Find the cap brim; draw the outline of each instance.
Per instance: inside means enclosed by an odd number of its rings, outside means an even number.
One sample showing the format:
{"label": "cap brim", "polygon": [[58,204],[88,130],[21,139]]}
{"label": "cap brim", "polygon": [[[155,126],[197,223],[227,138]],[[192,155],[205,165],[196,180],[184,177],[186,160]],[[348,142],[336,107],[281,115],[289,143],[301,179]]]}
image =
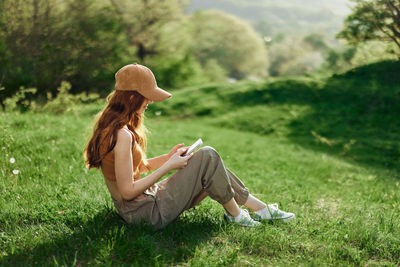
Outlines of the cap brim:
{"label": "cap brim", "polygon": [[152,90],[148,90],[144,93],[142,95],[151,100],[156,102],[160,102],[172,96],[171,95],[171,94],[164,90],[158,87],[156,87],[156,88]]}

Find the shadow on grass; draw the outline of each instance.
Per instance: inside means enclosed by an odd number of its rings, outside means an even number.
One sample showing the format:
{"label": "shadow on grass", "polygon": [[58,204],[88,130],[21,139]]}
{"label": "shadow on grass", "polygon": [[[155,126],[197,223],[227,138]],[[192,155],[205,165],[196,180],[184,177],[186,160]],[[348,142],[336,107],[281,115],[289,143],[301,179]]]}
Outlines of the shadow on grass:
{"label": "shadow on grass", "polygon": [[71,233],[53,238],[50,242],[44,242],[31,249],[19,250],[15,251],[10,255],[4,256],[1,264],[5,266],[18,265],[36,265],[40,266],[61,264],[62,265],[111,264],[146,265],[153,266],[161,262],[171,265],[185,261],[192,256],[197,246],[209,239],[214,231],[219,229],[220,225],[215,222],[201,218],[197,220],[189,219],[182,215],[174,222],[162,230],[155,230],[147,225],[126,225],[112,207],[106,207],[82,224],[77,219],[63,222],[63,227],[71,229]]}
{"label": "shadow on grass", "polygon": [[[379,168],[400,171],[400,105],[400,61],[395,62],[391,61],[377,63],[361,67],[340,75],[335,75],[323,82],[316,79],[303,78],[293,79],[284,79],[266,83],[251,90],[231,92],[227,99],[235,106],[269,105],[278,108],[284,104],[310,106],[310,112],[301,113],[296,118],[289,114],[281,119],[287,123],[286,127],[289,129],[288,136],[293,142],[310,149],[317,150],[332,154],[363,165],[373,166]],[[258,128],[260,134],[274,133],[274,125],[265,125],[267,131]],[[241,130],[258,129],[245,124]],[[251,118],[247,118],[249,124],[251,125]],[[246,123],[243,117],[241,120]]]}

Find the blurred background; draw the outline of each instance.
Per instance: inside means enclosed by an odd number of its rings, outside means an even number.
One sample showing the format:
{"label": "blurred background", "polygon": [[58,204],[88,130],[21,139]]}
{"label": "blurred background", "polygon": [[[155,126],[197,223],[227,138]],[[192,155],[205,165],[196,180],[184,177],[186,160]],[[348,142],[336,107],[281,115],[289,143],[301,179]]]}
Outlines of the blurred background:
{"label": "blurred background", "polygon": [[399,6],[396,1],[336,0],[283,0],[279,1],[271,0],[185,0],[132,0],[26,0],[22,1],[2,0],[0,4],[0,72],[1,102],[4,109],[6,98],[20,94],[18,105],[28,107],[32,96],[39,102],[45,102],[53,98],[62,90],[72,93],[96,93],[103,97],[113,89],[115,71],[125,64],[136,62],[147,65],[154,71],[160,87],[171,90],[212,82],[233,82],[244,79],[257,80],[273,77],[308,75],[330,75],[382,60],[399,60]]}

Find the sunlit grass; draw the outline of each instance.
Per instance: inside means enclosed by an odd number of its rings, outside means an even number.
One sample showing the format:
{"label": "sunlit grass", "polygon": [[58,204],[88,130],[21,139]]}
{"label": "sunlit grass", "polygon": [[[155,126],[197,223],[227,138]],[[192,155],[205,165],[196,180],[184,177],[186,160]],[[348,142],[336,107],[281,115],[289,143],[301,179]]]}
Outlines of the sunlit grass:
{"label": "sunlit grass", "polygon": [[[211,145],[218,150],[227,166],[239,176],[254,195],[269,203],[278,202],[282,209],[297,213],[296,222],[288,224],[265,224],[259,229],[246,229],[224,223],[222,218],[223,208],[208,198],[194,209],[187,211],[173,223],[163,230],[155,232],[145,226],[128,226],[123,223],[114,209],[100,172],[95,170],[87,171],[83,166],[82,151],[91,130],[94,109],[81,112],[62,115],[1,113],[0,152],[0,193],[0,264],[5,265],[53,265],[57,264],[74,265],[98,264],[177,265],[322,265],[399,265],[400,245],[400,190],[399,177],[397,171],[356,164],[335,155],[305,147],[283,135],[262,135],[219,127],[212,118],[194,118],[190,120],[172,120],[156,117],[146,121],[151,132],[149,139],[149,157],[168,151],[174,144],[182,142],[190,144],[200,136],[206,145]],[[15,175],[12,170],[20,170]]]}
{"label": "sunlit grass", "polygon": [[183,118],[204,117],[215,126],[251,132],[270,137],[285,137],[307,149],[316,150],[339,157],[353,163],[385,169],[400,170],[400,121],[398,117],[400,113],[400,61],[384,61],[355,69],[343,74],[326,77],[300,77],[269,79],[265,81],[245,81],[233,84],[215,85],[203,85],[173,92],[173,97],[167,101],[155,104],[150,116],[158,112],[162,115],[178,119]]}

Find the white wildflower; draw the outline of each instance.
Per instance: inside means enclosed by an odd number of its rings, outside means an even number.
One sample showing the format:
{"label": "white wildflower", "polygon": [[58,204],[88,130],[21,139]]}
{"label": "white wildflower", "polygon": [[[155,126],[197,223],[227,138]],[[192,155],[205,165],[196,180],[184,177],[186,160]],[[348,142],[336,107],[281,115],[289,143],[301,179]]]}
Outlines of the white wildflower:
{"label": "white wildflower", "polygon": [[9,161],[11,162],[9,163],[15,163],[15,158],[11,157]]}
{"label": "white wildflower", "polygon": [[156,116],[160,116],[161,115],[161,111],[156,111],[155,114]]}
{"label": "white wildflower", "polygon": [[18,175],[20,171],[15,169],[11,172],[13,172],[13,174]]}

